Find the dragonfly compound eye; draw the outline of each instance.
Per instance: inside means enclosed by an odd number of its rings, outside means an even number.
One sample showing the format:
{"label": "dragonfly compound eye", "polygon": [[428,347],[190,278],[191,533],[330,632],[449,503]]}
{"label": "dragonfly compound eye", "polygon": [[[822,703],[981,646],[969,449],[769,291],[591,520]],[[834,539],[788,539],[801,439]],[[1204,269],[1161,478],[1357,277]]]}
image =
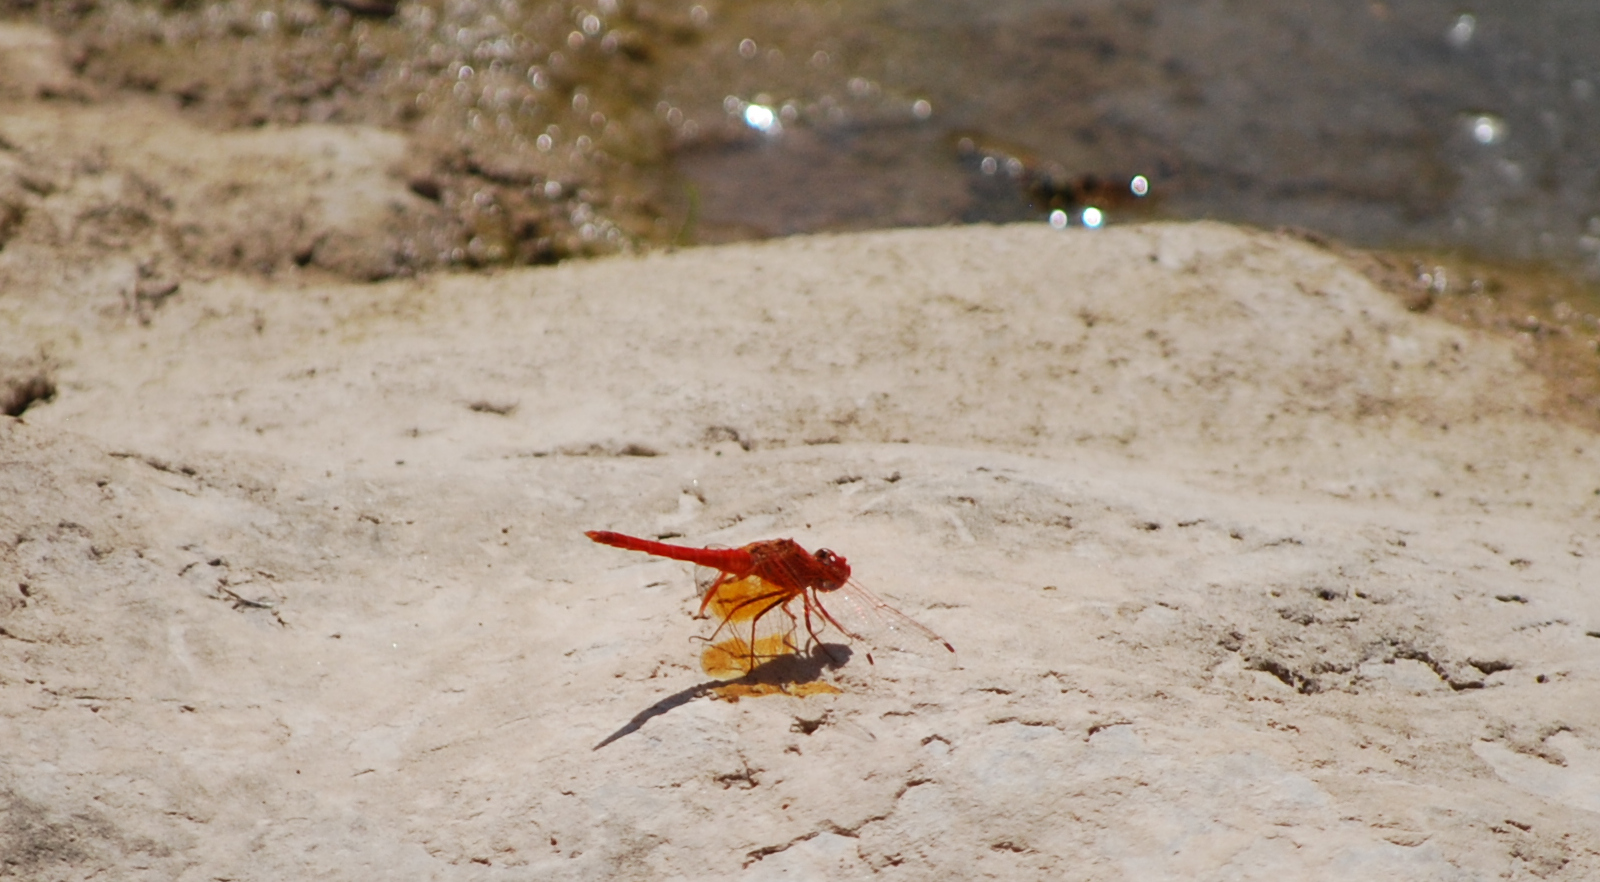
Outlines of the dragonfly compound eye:
{"label": "dragonfly compound eye", "polygon": [[845,558],[825,548],[815,552],[814,557],[827,573],[828,578],[817,585],[820,590],[828,591],[836,590],[849,580],[851,570]]}

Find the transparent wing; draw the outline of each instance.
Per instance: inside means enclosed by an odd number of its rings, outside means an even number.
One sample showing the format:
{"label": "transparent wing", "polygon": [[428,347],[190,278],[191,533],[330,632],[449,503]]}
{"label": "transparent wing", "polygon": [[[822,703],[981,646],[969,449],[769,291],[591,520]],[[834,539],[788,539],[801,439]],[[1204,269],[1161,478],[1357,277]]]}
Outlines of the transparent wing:
{"label": "transparent wing", "polygon": [[827,621],[850,637],[878,647],[914,652],[945,651],[954,652],[952,645],[935,632],[896,609],[856,581],[852,580],[835,590],[814,592],[814,601],[825,613]]}

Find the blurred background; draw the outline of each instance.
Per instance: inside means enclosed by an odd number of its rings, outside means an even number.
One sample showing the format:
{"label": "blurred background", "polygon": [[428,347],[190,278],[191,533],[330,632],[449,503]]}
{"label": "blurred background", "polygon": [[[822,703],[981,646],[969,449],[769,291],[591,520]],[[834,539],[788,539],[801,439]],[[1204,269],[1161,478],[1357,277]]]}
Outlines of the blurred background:
{"label": "blurred background", "polygon": [[1600,279],[1600,5],[1588,0],[1463,4],[1423,0],[1330,3],[1311,0],[693,0],[514,2],[507,0],[165,0],[3,0],[5,17],[44,23],[67,39],[78,72],[101,87],[166,95],[218,127],[349,121],[405,130],[417,142],[411,189],[448,207],[453,226],[434,231],[419,253],[423,264],[537,263],[638,245],[720,242],[806,232],[995,221],[1115,223],[1132,218],[1212,218],[1309,230],[1362,246],[1443,251],[1502,261],[1536,261],[1582,279]]}

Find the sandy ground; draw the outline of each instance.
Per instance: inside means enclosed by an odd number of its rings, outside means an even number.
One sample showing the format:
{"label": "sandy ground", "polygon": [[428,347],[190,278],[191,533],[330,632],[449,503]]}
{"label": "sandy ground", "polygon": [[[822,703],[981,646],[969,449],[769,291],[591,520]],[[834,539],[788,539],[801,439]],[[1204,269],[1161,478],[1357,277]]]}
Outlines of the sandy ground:
{"label": "sandy ground", "polygon": [[[359,284],[311,274],[320,268],[359,277],[403,251],[377,217],[410,216],[404,184],[383,170],[404,147],[378,132],[342,129],[207,134],[159,110],[22,97],[0,114],[0,218],[0,390],[29,408],[0,427],[0,875],[45,879],[489,879],[922,878],[1447,880],[1600,878],[1600,440],[1538,416],[1544,389],[1502,343],[1409,312],[1335,255],[1299,240],[1203,223],[1060,233],[1043,227],[969,228],[797,239],[512,272]],[[588,543],[585,528],[729,545],[785,536],[847,554],[861,580],[954,643],[956,655],[861,650],[816,672],[843,694],[716,701],[704,695],[688,569]]]}

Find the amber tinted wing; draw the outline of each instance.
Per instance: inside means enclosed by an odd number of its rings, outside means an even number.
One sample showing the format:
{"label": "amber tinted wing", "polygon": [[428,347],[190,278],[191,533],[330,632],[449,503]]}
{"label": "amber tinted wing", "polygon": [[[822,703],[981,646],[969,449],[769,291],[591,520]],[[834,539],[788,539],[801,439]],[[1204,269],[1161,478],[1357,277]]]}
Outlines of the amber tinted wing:
{"label": "amber tinted wing", "polygon": [[743,676],[760,665],[798,651],[797,620],[785,605],[798,594],[756,576],[733,578],[724,576],[705,587],[712,593],[706,605],[707,615],[717,624],[702,655],[702,666],[707,674],[720,679],[733,679]]}
{"label": "amber tinted wing", "polygon": [[953,646],[935,632],[901,612],[852,579],[838,590],[815,593],[816,602],[826,613],[829,624],[841,629],[849,636],[879,647],[916,652],[934,650],[954,652]]}
{"label": "amber tinted wing", "polygon": [[798,653],[798,648],[794,643],[794,631],[781,634],[768,634],[758,637],[753,644],[745,638],[736,636],[720,638],[706,645],[701,655],[702,669],[711,678],[724,681],[741,679],[764,665]]}

